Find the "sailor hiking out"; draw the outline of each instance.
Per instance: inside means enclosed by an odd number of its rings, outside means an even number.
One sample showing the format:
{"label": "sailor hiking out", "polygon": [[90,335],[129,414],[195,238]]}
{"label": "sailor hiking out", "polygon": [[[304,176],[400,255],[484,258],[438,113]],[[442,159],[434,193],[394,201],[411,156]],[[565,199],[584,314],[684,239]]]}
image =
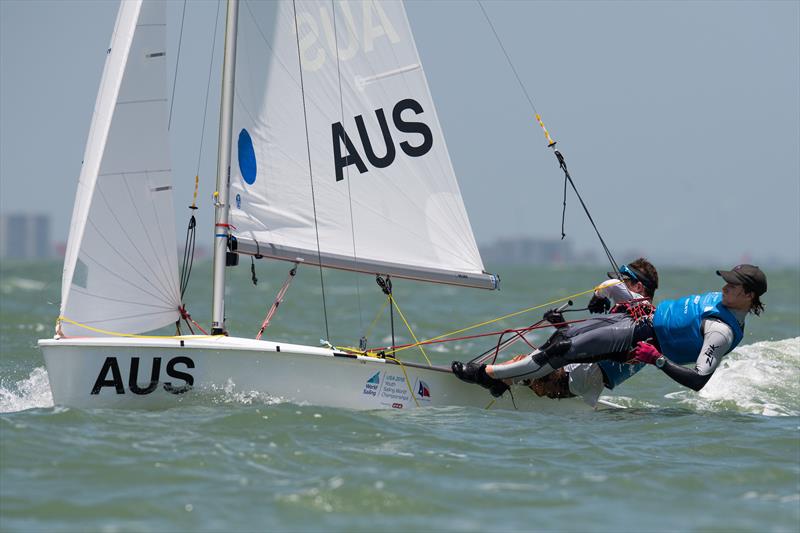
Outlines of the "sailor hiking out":
{"label": "sailor hiking out", "polygon": [[[729,271],[716,271],[726,282],[721,291],[687,296],[676,300],[662,302],[651,314],[652,306],[632,305],[628,312],[593,318],[558,329],[544,345],[527,356],[511,364],[489,365],[465,364],[457,361],[452,364],[454,373],[464,381],[480,384],[495,394],[504,392],[507,387],[503,380],[519,383],[540,378],[570,364],[595,362],[607,360],[653,364],[675,381],[696,391],[702,389],[718,367],[722,358],[742,341],[746,315],[751,312],[759,316],[764,307],[759,297],[767,291],[766,275],[757,266],[742,264]],[[681,366],[693,362],[696,366],[692,369]]]}
{"label": "sailor hiking out", "polygon": [[[588,404],[594,406],[605,388],[612,389],[628,379],[645,367],[645,363],[629,364],[608,359],[595,363],[577,363],[569,364],[545,376],[530,381],[530,387],[537,396],[555,399],[579,396]],[[620,266],[619,273],[609,272],[609,279],[598,285],[595,289],[587,307],[591,314],[612,313],[628,313],[632,308],[649,309],[658,285],[658,273],[654,265],[645,258],[639,258],[626,265]],[[567,326],[561,312],[549,311],[545,318],[558,328]],[[527,354],[518,356],[503,364],[512,364],[527,358]],[[512,380],[506,380],[506,385],[511,384]]]}

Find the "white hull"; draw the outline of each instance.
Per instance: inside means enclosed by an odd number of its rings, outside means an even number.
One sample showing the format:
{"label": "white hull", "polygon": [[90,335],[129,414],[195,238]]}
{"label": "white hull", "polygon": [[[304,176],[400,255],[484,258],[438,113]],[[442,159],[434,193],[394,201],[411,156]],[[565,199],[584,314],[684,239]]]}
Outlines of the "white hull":
{"label": "white hull", "polygon": [[464,406],[550,412],[591,408],[579,399],[555,400],[538,398],[527,389],[514,389],[516,408],[508,392],[495,403],[485,389],[460,382],[448,368],[416,365],[401,365],[370,357],[353,357],[329,349],[231,337],[187,337],[179,339],[161,338],[77,338],[38,341],[43,351],[54,401],[58,405],[86,408],[169,408],[186,402],[193,403],[224,393],[259,394],[292,402],[363,410],[368,409]]}

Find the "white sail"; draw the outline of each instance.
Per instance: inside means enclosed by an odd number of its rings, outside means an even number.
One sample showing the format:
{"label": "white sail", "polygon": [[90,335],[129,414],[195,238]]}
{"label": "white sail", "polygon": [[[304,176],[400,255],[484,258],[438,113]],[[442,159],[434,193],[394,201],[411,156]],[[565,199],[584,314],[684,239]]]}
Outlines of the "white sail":
{"label": "white sail", "polygon": [[325,1],[243,2],[239,17],[231,190],[231,220],[241,251],[290,260],[319,261],[325,266],[467,285],[494,287],[495,277],[483,275],[483,266],[468,219],[424,73],[401,1]]}
{"label": "white sail", "polygon": [[[154,329],[178,320],[180,303],[167,124],[168,105],[166,75],[166,9],[163,1],[124,0],[120,6],[93,115],[74,207],[63,273],[60,329],[65,336],[89,336],[102,334],[92,329],[128,333],[137,333]],[[73,321],[91,328],[77,326]]]}

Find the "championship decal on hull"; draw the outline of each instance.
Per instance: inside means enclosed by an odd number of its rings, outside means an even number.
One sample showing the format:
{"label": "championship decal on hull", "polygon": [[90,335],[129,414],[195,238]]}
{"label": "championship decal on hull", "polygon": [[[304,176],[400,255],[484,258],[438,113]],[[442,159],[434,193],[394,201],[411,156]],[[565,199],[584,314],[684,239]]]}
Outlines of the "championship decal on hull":
{"label": "championship decal on hull", "polygon": [[[411,394],[408,385],[404,376],[393,375],[385,373],[382,375],[380,371],[374,373],[365,383],[362,393],[363,395],[377,398],[382,405],[400,408],[412,400]],[[426,400],[430,400],[430,391],[427,385],[422,383],[424,390],[427,394]]]}
{"label": "championship decal on hull", "polygon": [[[148,381],[143,386],[139,377],[140,357],[131,357],[127,385],[130,392],[137,395],[148,395],[155,391],[160,383],[161,373],[161,357],[152,358]],[[191,358],[184,356],[170,358],[166,365],[166,376],[182,381],[184,383],[174,383],[170,381],[163,382],[163,389],[172,394],[181,394],[191,389],[195,378],[187,372],[175,368],[180,364],[187,369],[195,369],[195,363]],[[104,362],[95,382],[90,394],[95,395],[99,394],[104,387],[114,388],[117,394],[125,394],[125,386],[119,364],[116,357],[107,357]],[[146,368],[143,374],[147,375]]]}
{"label": "championship decal on hull", "polygon": [[391,405],[395,403],[408,403],[411,399],[410,392],[404,376],[399,376],[388,374],[384,375],[384,383],[379,393],[379,397],[383,405]]}

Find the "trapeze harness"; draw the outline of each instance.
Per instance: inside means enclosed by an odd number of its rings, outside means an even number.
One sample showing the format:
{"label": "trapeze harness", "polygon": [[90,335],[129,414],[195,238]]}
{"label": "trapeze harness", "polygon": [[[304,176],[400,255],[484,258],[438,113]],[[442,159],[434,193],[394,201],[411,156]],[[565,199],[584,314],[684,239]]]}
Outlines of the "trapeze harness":
{"label": "trapeze harness", "polygon": [[[597,363],[601,371],[604,387],[612,390],[617,386],[630,378],[641,370],[647,365],[643,363],[631,363],[609,359],[605,359]],[[632,304],[640,300],[634,300],[634,302],[629,301],[625,301],[618,303],[610,309],[609,313],[627,313]],[[651,303],[650,307],[653,307]]]}
{"label": "trapeze harness", "polygon": [[570,324],[557,330],[543,346],[526,357],[514,363],[492,366],[492,374],[495,379],[510,379],[515,382],[536,379],[550,373],[555,369],[573,363],[591,363],[609,359],[622,362],[630,359],[629,351],[640,341],[654,341],[652,318],[655,309],[647,299],[642,298],[619,303],[613,308],[617,312],[599,317],[590,318],[580,323]]}

